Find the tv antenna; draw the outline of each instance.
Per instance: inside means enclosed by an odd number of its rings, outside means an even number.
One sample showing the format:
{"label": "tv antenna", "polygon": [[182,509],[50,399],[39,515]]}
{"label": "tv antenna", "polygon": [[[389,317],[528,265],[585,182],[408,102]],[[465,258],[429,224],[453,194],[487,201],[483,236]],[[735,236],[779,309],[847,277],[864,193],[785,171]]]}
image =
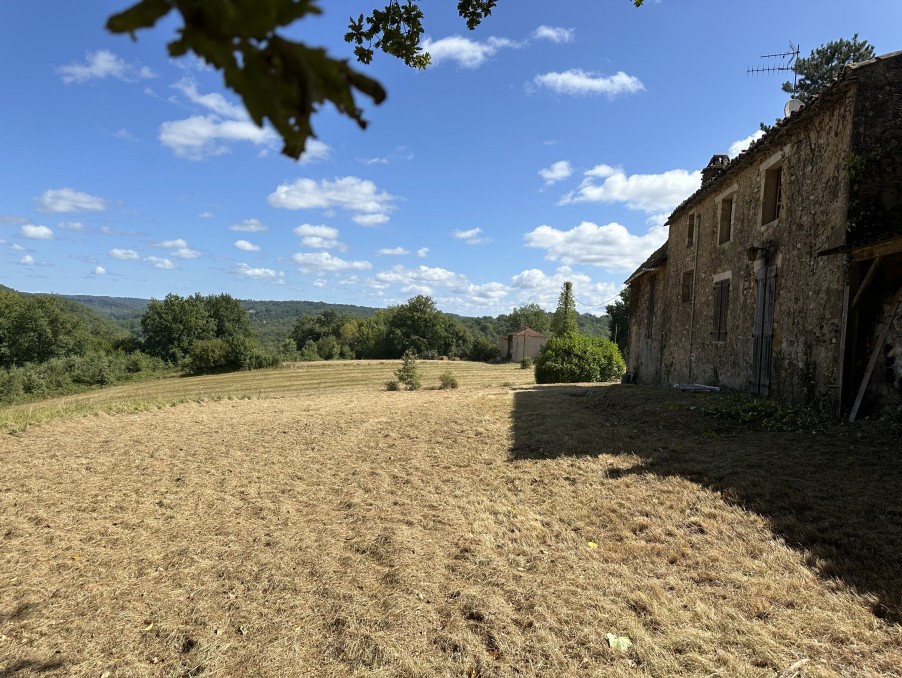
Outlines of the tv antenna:
{"label": "tv antenna", "polygon": [[777,53],[761,55],[760,59],[778,59],[781,61],[771,62],[769,65],[747,68],[747,75],[752,74],[782,72],[793,72],[793,95],[797,94],[797,64],[800,53],[799,45],[790,42],[788,51]]}

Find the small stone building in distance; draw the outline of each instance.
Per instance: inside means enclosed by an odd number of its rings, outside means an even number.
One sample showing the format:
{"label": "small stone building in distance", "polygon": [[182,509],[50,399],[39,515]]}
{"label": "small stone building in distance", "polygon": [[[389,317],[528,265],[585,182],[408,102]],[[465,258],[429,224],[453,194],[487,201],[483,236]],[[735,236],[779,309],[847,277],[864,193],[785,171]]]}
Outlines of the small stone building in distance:
{"label": "small stone building in distance", "polygon": [[499,339],[499,350],[501,359],[518,362],[525,358],[535,358],[539,353],[542,347],[547,343],[548,339],[545,335],[529,328],[524,328],[515,333],[504,335]]}
{"label": "small stone building in distance", "polygon": [[704,170],[701,187],[670,214],[668,241],[626,280],[631,289],[629,369],[639,384],[703,383],[770,396],[792,404],[811,404],[843,414],[869,411],[877,407],[902,407],[902,72],[902,51],[847,66],[841,76],[800,110],[791,113],[735,159],[716,154]]}

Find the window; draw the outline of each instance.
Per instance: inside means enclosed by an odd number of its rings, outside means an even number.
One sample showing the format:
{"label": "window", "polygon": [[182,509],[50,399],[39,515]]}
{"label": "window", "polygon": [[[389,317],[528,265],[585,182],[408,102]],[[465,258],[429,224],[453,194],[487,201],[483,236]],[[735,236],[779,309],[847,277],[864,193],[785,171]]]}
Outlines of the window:
{"label": "window", "polygon": [[692,301],[694,284],[694,271],[690,270],[691,271],[685,271],[682,275],[682,292],[681,297],[683,302],[687,302]]}
{"label": "window", "polygon": [[727,337],[727,322],[729,299],[730,278],[714,282],[714,298],[713,321],[711,337],[714,342],[725,342]]}
{"label": "window", "polygon": [[723,199],[720,203],[720,214],[719,225],[718,244],[723,244],[729,242],[732,236],[732,228],[734,205],[734,200],[732,195]]}
{"label": "window", "polygon": [[654,274],[652,274],[649,279],[649,286],[648,303],[646,329],[646,338],[651,339],[653,335],[653,324],[654,314],[655,298],[656,278]]}
{"label": "window", "polygon": [[762,206],[762,219],[761,224],[766,225],[780,218],[782,212],[783,200],[783,187],[782,164],[768,169],[764,173],[764,180]]}
{"label": "window", "polygon": [[690,214],[688,219],[687,230],[687,247],[691,247],[693,245],[695,238],[695,227],[696,223],[695,214]]}

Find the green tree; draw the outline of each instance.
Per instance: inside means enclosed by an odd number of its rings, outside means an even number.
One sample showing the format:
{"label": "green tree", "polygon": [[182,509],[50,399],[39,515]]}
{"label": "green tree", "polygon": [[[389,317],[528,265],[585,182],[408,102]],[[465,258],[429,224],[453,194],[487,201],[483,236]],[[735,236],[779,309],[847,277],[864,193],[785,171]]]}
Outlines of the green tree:
{"label": "green tree", "polygon": [[551,323],[551,331],[553,336],[560,337],[578,333],[577,316],[572,289],[572,283],[568,281],[564,283],[560,294],[558,304]]}
{"label": "green tree", "polygon": [[625,287],[614,302],[606,306],[606,310],[611,319],[610,326],[610,339],[616,343],[620,350],[622,355],[626,356],[628,351],[629,337],[630,287]]}
{"label": "green tree", "polygon": [[857,32],[850,40],[842,38],[827,43],[812,50],[808,57],[799,58],[794,66],[798,78],[795,86],[789,80],[783,83],[782,90],[806,103],[841,73],[842,69],[849,64],[874,58],[876,49],[865,40],[859,41]]}
{"label": "green tree", "polygon": [[531,303],[523,306],[514,308],[509,315],[503,316],[499,316],[498,320],[501,325],[501,334],[509,334],[520,330],[527,327],[539,332],[546,333],[551,329],[551,315],[544,309],[536,303]]}
{"label": "green tree", "polygon": [[144,336],[144,351],[151,355],[173,363],[178,363],[187,355],[195,341],[212,339],[216,338],[216,322],[209,313],[200,294],[184,298],[171,292],[161,301],[152,298],[141,320],[141,325]]}
{"label": "green tree", "polygon": [[[134,39],[136,31],[152,27],[173,12],[178,18],[177,37],[168,44],[169,56],[180,57],[192,52],[210,66],[222,72],[226,85],[240,96],[251,118],[261,127],[267,118],[284,140],[283,154],[296,159],[303,153],[307,139],[315,135],[311,125],[311,116],[328,102],[364,129],[367,124],[355,99],[356,94],[366,95],[376,104],[383,102],[387,93],[377,81],[351,68],[346,60],[332,58],[323,48],[312,48],[301,42],[288,39],[280,32],[296,22],[322,13],[317,0],[141,0],[127,9],[108,18],[107,29],[116,34],[129,33]],[[389,0],[384,7],[350,20],[345,40],[355,45],[354,52],[359,63],[370,64],[375,48],[398,58],[412,68],[425,68],[431,60],[420,44],[424,28],[420,0]],[[497,0],[458,0],[458,11],[471,31],[494,10]],[[638,8],[644,0],[631,0]]]}
{"label": "green tree", "polygon": [[398,381],[406,386],[408,390],[418,390],[421,385],[421,379],[416,359],[416,353],[411,350],[406,350],[402,357],[402,365],[396,370],[395,375]]}
{"label": "green tree", "polygon": [[438,355],[443,346],[444,322],[441,312],[439,312],[430,296],[419,295],[410,299],[406,303],[393,308],[388,321],[387,333],[390,350],[390,357],[399,357],[410,350],[419,355]]}
{"label": "green tree", "polygon": [[67,309],[59,298],[51,295],[26,295],[13,291],[0,290],[0,366],[29,363],[42,363],[52,358],[70,355],[81,355],[93,348],[98,348],[97,343],[89,333],[84,322]]}

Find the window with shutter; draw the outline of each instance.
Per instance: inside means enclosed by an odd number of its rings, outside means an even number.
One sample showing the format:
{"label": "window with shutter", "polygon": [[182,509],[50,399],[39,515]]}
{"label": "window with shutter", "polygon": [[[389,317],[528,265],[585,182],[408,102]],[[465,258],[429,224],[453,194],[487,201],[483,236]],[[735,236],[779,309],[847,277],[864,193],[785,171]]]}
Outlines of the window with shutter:
{"label": "window with shutter", "polygon": [[727,322],[729,302],[730,279],[717,281],[714,285],[714,298],[713,319],[711,337],[713,342],[725,342],[727,337]]}
{"label": "window with shutter", "polygon": [[681,298],[683,302],[688,302],[692,300],[694,285],[694,271],[685,271],[682,275],[682,289]]}
{"label": "window with shutter", "polygon": [[646,338],[650,340],[653,336],[653,325],[655,301],[655,297],[656,279],[653,273],[649,280],[649,289],[647,314],[646,331]]}

